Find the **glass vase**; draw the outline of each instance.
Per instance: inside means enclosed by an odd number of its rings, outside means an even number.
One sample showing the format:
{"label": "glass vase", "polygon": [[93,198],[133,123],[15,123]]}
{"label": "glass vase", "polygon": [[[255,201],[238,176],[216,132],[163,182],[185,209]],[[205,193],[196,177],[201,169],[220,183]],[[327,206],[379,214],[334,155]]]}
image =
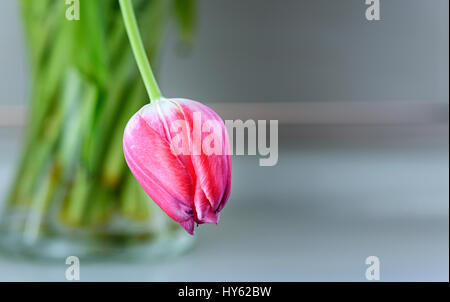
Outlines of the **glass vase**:
{"label": "glass vase", "polygon": [[[143,256],[150,258],[160,255],[177,254],[191,245],[192,240],[156,206],[135,180],[125,163],[122,148],[122,134],[127,121],[138,109],[148,102],[127,38],[117,0],[80,0],[80,20],[69,21],[65,16],[68,7],[64,1],[44,0],[23,0],[20,2],[29,53],[32,85],[28,124],[23,153],[14,183],[0,222],[0,244],[4,250],[16,254],[48,258],[64,258],[68,256],[88,257]],[[137,18],[144,34],[144,43],[153,64],[163,35],[163,31],[172,8],[165,0],[135,0]]]}

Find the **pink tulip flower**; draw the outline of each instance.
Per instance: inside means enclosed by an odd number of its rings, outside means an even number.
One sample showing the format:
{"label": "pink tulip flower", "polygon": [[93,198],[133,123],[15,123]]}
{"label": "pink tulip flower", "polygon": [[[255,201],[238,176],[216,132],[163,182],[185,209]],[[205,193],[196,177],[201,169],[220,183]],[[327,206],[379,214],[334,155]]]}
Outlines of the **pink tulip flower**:
{"label": "pink tulip flower", "polygon": [[126,161],[133,174],[147,193],[166,214],[181,225],[189,234],[193,235],[195,223],[199,224],[208,223],[218,225],[220,212],[229,198],[231,182],[231,167],[230,148],[228,134],[222,119],[212,110],[206,106],[195,101],[184,99],[164,99],[164,98],[143,106],[129,121],[124,131],[123,146]]}

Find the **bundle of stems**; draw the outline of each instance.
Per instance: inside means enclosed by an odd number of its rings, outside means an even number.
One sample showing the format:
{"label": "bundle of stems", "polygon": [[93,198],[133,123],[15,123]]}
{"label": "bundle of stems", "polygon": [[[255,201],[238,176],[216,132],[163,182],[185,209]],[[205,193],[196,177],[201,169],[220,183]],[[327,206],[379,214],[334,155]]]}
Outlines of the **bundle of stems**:
{"label": "bundle of stems", "polygon": [[[142,227],[138,233],[151,234],[172,228],[172,226],[141,188],[126,166],[122,149],[122,134],[127,121],[137,110],[149,101],[133,57],[123,21],[118,0],[80,0],[80,21],[68,21],[64,15],[68,7],[64,0],[20,0],[29,54],[32,84],[28,128],[26,132],[23,154],[3,218],[32,240],[45,233],[59,233],[65,230],[82,230],[97,235],[129,235],[123,225],[114,229],[112,221],[125,220],[127,226],[133,225]],[[154,65],[168,21],[172,16],[179,26],[182,41],[187,42],[192,37],[194,5],[193,0],[133,0],[134,7],[150,62]]]}

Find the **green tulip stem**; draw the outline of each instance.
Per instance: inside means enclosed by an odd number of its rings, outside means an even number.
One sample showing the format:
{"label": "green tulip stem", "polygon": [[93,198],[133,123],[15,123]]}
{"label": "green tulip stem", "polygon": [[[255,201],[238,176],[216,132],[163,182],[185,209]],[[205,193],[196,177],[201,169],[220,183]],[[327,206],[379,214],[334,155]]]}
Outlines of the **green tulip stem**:
{"label": "green tulip stem", "polygon": [[155,78],[144,47],[139,31],[131,0],[119,0],[122,14],[124,21],[126,29],[136,61],[149,97],[151,102],[159,100],[162,96],[161,92]]}

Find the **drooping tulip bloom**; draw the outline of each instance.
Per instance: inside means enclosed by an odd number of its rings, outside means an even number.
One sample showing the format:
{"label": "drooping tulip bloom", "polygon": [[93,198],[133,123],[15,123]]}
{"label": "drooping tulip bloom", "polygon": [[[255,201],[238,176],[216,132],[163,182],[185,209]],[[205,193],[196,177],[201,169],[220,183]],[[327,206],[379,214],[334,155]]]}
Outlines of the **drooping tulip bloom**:
{"label": "drooping tulip bloom", "polygon": [[184,99],[163,99],[144,105],[129,121],[125,129],[123,140],[123,148],[126,161],[133,174],[147,193],[167,215],[180,224],[188,233],[193,234],[195,224],[209,223],[217,225],[219,218],[219,213],[225,205],[230,195],[231,177],[231,163],[228,133],[222,120],[215,112],[206,106],[195,101]]}

